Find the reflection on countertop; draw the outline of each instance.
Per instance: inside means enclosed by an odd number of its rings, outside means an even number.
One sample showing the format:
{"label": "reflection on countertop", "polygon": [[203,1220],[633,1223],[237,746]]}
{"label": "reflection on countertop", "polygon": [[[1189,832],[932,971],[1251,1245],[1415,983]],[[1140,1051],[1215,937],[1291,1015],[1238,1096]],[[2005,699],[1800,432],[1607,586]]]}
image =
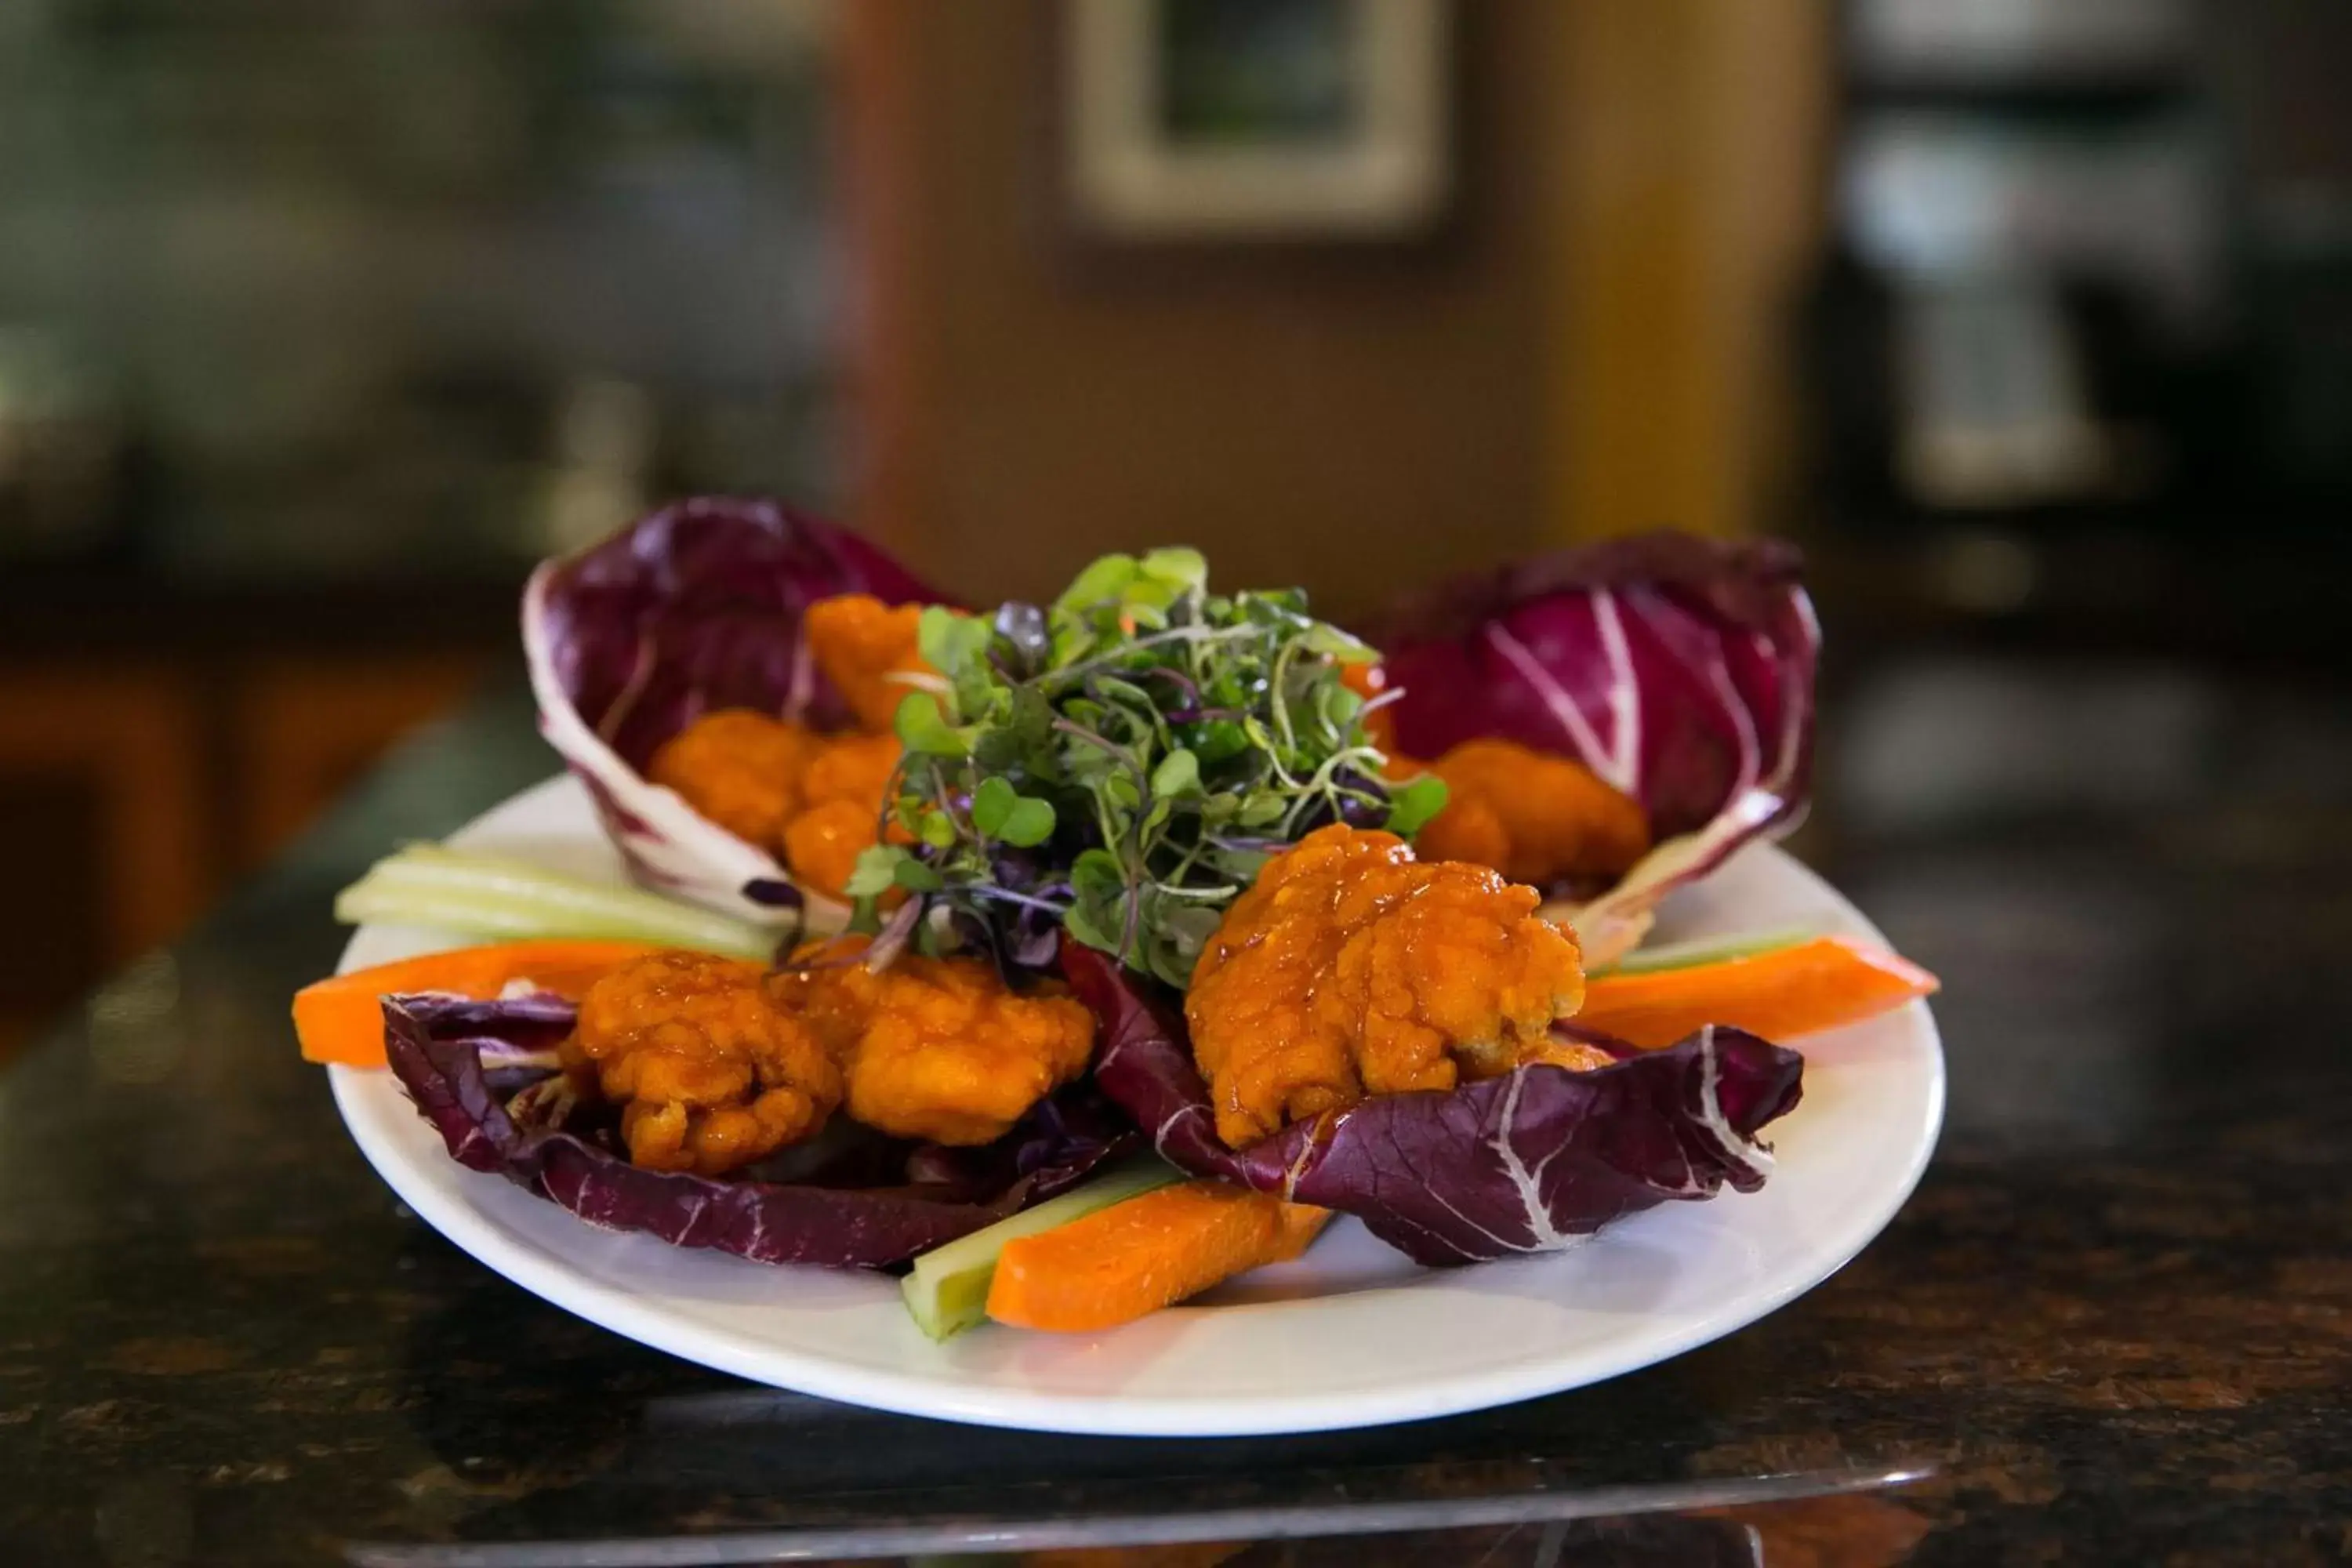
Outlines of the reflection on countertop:
{"label": "reflection on countertop", "polygon": [[1946,981],[1937,1005],[1953,1065],[1948,1128],[1954,1143],[2061,1153],[2205,1136],[2222,1104],[2257,1110],[2273,1070],[2352,1089],[2352,1069],[2310,1051],[2293,1023],[2325,1016],[2336,955],[2352,934],[2352,718],[2333,684],[2311,678],[2240,673],[2111,654],[2069,658],[1889,658],[1845,680],[1827,720],[1816,860],[1908,952]]}

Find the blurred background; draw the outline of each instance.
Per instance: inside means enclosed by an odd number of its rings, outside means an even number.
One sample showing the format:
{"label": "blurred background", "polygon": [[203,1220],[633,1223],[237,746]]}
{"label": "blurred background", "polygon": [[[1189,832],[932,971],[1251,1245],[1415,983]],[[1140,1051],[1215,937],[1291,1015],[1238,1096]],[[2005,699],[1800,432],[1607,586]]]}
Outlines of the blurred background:
{"label": "blurred background", "polygon": [[[219,899],[415,727],[518,671],[512,604],[527,567],[682,492],[776,492],[854,521],[972,600],[1047,587],[1108,544],[1196,542],[1227,581],[1305,582],[1341,617],[1434,575],[1511,554],[1651,526],[1789,533],[1807,545],[1831,653],[1820,805],[1805,845],[1951,985],[1946,1026],[1993,1040],[1955,1100],[2075,1047],[2014,1135],[2129,1114],[2100,1065],[2120,994],[2161,973],[2168,1016],[2202,1028],[2191,932],[2147,923],[2149,890],[2259,928],[2279,953],[2352,921],[2352,710],[2343,680],[2352,469],[2352,6],[2330,0],[11,0],[0,8],[0,834],[14,876],[0,914],[0,1046]],[[2332,904],[2336,927],[2280,920],[2257,890],[2288,883]],[[2145,870],[2145,887],[2069,868],[2095,843]]]}

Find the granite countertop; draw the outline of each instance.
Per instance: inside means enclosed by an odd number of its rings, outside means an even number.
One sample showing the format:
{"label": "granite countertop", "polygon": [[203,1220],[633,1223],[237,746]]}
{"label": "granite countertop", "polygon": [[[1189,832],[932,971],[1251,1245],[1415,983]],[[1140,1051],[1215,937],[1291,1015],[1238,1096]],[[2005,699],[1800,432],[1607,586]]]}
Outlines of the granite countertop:
{"label": "granite countertop", "polygon": [[[647,1540],[809,1524],[861,1530],[958,1519],[1096,1521],[1215,1509],[1320,1509],[1328,1526],[1371,1504],[1521,1501],[1530,1521],[1559,1500],[1595,1496],[1612,1511],[1698,1496],[1648,1489],[1790,1471],[1927,1471],[1913,1484],[1781,1504],[1516,1527],[1490,1510],[1478,1528],[1157,1555],[1151,1563],[1492,1562],[1970,1564],[2047,1561],[2294,1563],[2352,1553],[2352,1142],[2342,1131],[2352,1079],[2334,983],[2352,925],[2352,841],[2338,813],[2295,824],[2227,813],[1893,836],[1825,832],[1814,852],[1911,953],[1939,970],[1954,1093],[1945,1142],[1915,1199],[1877,1243],[1826,1285],[1730,1339],[1605,1386],[1418,1426],[1272,1440],[1120,1441],[990,1433],[857,1411],[741,1384],[638,1347],[545,1305],[476,1264],[400,1208],[346,1139],[320,1074],[297,1060],[285,1016],[289,992],[332,964],[331,890],[396,839],[439,833],[551,767],[512,692],[424,737],[305,846],[172,950],[139,963],[0,1076],[0,1563],[57,1568],[334,1563],[353,1544]],[[570,1562],[684,1561],[643,1546]]]}

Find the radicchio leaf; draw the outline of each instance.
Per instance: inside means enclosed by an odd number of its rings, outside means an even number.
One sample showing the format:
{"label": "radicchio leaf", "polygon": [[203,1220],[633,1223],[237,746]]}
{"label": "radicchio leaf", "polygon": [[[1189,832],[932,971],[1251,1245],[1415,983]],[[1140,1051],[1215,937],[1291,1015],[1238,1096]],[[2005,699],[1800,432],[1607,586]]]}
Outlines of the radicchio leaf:
{"label": "radicchio leaf", "polygon": [[541,564],[527,584],[522,609],[523,643],[542,733],[585,784],[609,835],[640,881],[755,922],[836,926],[844,911],[830,900],[812,897],[804,909],[778,894],[791,880],[773,857],[699,816],[673,792],[647,782],[642,772],[658,746],[707,710],[743,706],[824,728],[846,722],[846,710],[813,660],[801,625],[809,605],[837,594],[866,592],[889,604],[937,602],[938,596],[887,555],[855,534],[772,502],[703,497],[669,506],[578,554]]}
{"label": "radicchio leaf", "polygon": [[1493,736],[1576,759],[1644,806],[1657,844],[1619,885],[1571,912],[1591,967],[1612,962],[1646,930],[1652,907],[1671,888],[1706,873],[1749,839],[1793,827],[1808,801],[1819,635],[1794,546],[1777,541],[1727,542],[1663,531],[1526,560],[1454,582],[1396,609],[1370,629],[1400,696],[1389,710],[1398,749],[1409,757],[1435,758],[1463,741]]}
{"label": "radicchio leaf", "polygon": [[481,1003],[441,994],[385,998],[386,1047],[391,1068],[454,1158],[473,1169],[500,1174],[593,1223],[613,1229],[646,1232],[676,1245],[713,1247],[758,1261],[879,1268],[898,1263],[1063,1191],[1138,1141],[1123,1117],[1088,1084],[1072,1085],[1037,1106],[1001,1140],[975,1150],[913,1146],[856,1134],[786,1180],[722,1179],[636,1167],[621,1153],[610,1109],[574,1098],[560,1072],[514,1064],[546,1056],[572,1027],[575,1005],[546,994]]}
{"label": "radicchio leaf", "polygon": [[1571,1029],[1621,1057],[1616,1065],[1584,1072],[1538,1064],[1448,1092],[1383,1095],[1234,1151],[1217,1139],[1213,1105],[1178,1017],[1138,979],[1090,947],[1064,943],[1064,973],[1101,1023],[1094,1081],[1150,1135],[1162,1156],[1183,1169],[1358,1215],[1373,1233],[1424,1265],[1451,1265],[1558,1248],[1619,1218],[1671,1199],[1710,1198],[1726,1184],[1745,1192],[1761,1186],[1771,1162],[1755,1134],[1799,1101],[1802,1058],[1739,1029],[1711,1026],[1664,1050],[1642,1051]]}

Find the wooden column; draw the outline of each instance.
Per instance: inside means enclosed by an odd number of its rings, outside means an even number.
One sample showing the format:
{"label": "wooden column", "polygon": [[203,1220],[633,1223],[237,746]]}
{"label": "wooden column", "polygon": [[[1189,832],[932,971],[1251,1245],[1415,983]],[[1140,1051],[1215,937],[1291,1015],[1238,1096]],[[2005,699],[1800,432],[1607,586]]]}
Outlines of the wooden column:
{"label": "wooden column", "polygon": [[1724,534],[1753,528],[1768,510],[1787,435],[1788,310],[1820,235],[1831,72],[1831,6],[1821,0],[1573,0],[1556,104],[1563,148],[1554,214],[1559,308],[1553,320],[1548,531],[1555,538],[1591,537],[1670,525]]}

